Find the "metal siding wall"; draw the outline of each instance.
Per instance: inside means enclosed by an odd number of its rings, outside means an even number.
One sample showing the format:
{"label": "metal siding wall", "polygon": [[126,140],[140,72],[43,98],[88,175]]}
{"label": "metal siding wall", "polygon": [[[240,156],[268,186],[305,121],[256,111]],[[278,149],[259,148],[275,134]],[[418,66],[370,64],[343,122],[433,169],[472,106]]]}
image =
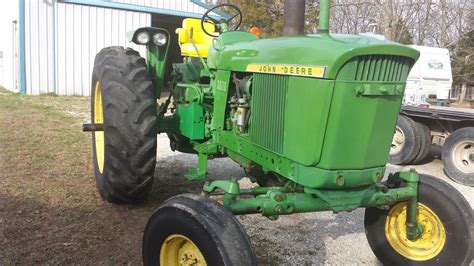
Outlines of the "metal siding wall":
{"label": "metal siding wall", "polygon": [[32,0],[25,3],[25,17],[26,67],[26,93],[35,95],[43,93],[53,92],[52,68],[52,64],[50,57],[52,51],[50,23],[51,17],[51,7],[48,2],[46,2],[39,0]]}
{"label": "metal siding wall", "polygon": [[[142,56],[146,57],[146,47],[126,42],[126,33],[140,27],[151,26],[151,14],[103,8],[53,2],[56,6],[56,31],[55,36],[56,52],[56,84],[54,84],[52,55],[53,51],[52,37],[53,0],[28,0],[26,4],[25,14],[26,20],[26,94],[55,93],[61,95],[73,95],[90,96],[91,75],[95,56],[103,47],[115,45],[130,47],[139,51]],[[118,2],[195,13],[204,13],[205,9],[186,0],[115,0]]]}
{"label": "metal siding wall", "polygon": [[140,52],[142,56],[146,57],[146,51],[145,47],[126,42],[126,32],[131,31],[139,27],[150,26],[151,20],[151,15],[149,14],[78,5],[58,3],[57,14],[57,77],[58,81],[57,88],[57,93],[61,95],[73,95],[90,96],[90,91],[91,77],[95,56],[104,47],[115,45],[134,48]]}

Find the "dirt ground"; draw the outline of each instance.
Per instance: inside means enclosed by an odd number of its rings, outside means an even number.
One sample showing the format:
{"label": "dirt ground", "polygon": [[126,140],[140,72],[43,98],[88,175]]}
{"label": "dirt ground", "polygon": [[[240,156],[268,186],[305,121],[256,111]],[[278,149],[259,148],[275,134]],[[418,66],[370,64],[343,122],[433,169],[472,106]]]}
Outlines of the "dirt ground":
{"label": "dirt ground", "polygon": [[[183,177],[184,172],[196,164],[195,156],[170,152],[166,136],[159,136],[158,158],[154,188],[147,202],[137,206],[129,205],[116,206],[102,201],[96,190],[91,160],[90,133],[81,133],[81,124],[89,118],[89,98],[78,97],[38,96],[21,96],[0,90],[0,265],[21,264],[141,264],[141,242],[144,225],[154,209],[170,196],[184,192],[199,193],[202,183],[186,181]],[[240,220],[253,242],[260,265],[292,264],[378,264],[366,241],[363,226],[363,209],[348,213],[333,214],[329,212],[291,215],[273,222],[258,215],[239,216]],[[229,159],[216,159],[209,163],[210,178],[242,177],[245,173]],[[427,164],[417,167],[420,171],[437,175],[445,179],[440,161],[432,158]],[[467,197],[472,206],[474,202],[474,189],[456,184],[457,188]],[[389,167],[392,171],[398,167]]]}

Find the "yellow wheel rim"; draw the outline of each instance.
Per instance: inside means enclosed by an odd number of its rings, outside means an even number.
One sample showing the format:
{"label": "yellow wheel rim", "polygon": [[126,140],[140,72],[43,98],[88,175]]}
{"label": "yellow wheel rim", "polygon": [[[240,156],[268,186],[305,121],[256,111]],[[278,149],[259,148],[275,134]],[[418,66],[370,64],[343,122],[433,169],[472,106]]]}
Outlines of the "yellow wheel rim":
{"label": "yellow wheel rim", "polygon": [[[94,94],[94,115],[93,122],[96,124],[102,124],[104,121],[103,116],[103,112],[101,92],[101,86],[98,80],[95,85]],[[104,172],[103,171],[104,161],[104,131],[94,131],[95,139],[95,151],[98,168],[100,173]]]}
{"label": "yellow wheel rim", "polygon": [[188,238],[182,235],[178,234],[174,234],[167,237],[163,243],[160,250],[160,265],[172,266],[179,265],[184,265],[203,266],[207,265],[203,255],[197,246]]}
{"label": "yellow wheel rim", "polygon": [[418,261],[425,261],[433,258],[439,254],[445,245],[446,238],[446,234],[444,226],[440,219],[432,210],[422,203],[418,203],[418,212],[417,219],[424,229],[423,233],[414,241],[408,240],[406,236],[406,215],[407,203],[397,203],[389,212],[385,225],[385,234],[388,241],[393,248],[400,254],[409,260]]}

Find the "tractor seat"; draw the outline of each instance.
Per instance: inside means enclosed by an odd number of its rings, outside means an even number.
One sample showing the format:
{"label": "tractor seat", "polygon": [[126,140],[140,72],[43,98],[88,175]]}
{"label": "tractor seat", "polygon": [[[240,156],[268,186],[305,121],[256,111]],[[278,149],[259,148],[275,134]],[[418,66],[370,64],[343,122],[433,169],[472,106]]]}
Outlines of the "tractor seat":
{"label": "tractor seat", "polygon": [[[198,54],[195,49],[192,43],[190,34],[192,28],[193,34],[192,38],[199,52],[203,58],[207,58],[209,48],[212,44],[213,38],[204,32],[201,27],[201,19],[187,18],[183,19],[182,28],[175,29],[178,36],[178,40],[181,50],[181,55],[183,56],[198,57]],[[215,33],[215,28],[214,24],[210,22],[205,22],[204,26],[209,33]]]}

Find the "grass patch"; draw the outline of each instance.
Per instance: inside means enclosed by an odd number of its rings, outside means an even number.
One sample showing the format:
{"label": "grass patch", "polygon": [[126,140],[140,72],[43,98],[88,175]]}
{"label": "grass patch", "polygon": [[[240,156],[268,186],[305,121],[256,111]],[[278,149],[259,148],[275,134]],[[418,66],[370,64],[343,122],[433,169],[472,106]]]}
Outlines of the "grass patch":
{"label": "grass patch", "polygon": [[13,93],[11,92],[5,88],[0,86],[0,93]]}
{"label": "grass patch", "polygon": [[82,122],[90,120],[90,98],[80,97],[44,95],[36,96],[23,96],[12,93],[0,93],[0,265],[46,264],[61,265],[65,264],[106,265],[141,265],[141,243],[144,226],[155,208],[165,199],[175,194],[195,190],[199,191],[203,183],[197,184],[175,176],[165,174],[176,170],[174,164],[162,164],[159,172],[162,177],[154,188],[158,189],[149,197],[148,201],[136,206],[128,205],[113,205],[103,201],[97,191],[93,172],[91,150],[91,133],[81,133]]}
{"label": "grass patch", "polygon": [[[61,98],[47,95],[41,96],[22,96],[10,93],[0,96],[0,146],[2,146],[2,170],[8,173],[16,173],[3,188],[7,194],[12,193],[17,196],[32,196],[46,203],[56,202],[67,203],[74,203],[86,189],[83,185],[77,186],[76,180],[81,179],[85,182],[90,182],[91,165],[90,160],[90,136],[82,133],[78,118],[67,115],[65,111],[50,105],[50,101],[55,101]],[[87,98],[75,98],[76,104],[83,105],[87,110]],[[63,102],[69,102],[71,99],[62,99]]]}
{"label": "grass patch", "polygon": [[88,119],[90,99],[85,97],[68,97],[48,95],[32,96],[24,96],[0,90],[0,179],[0,265],[29,264],[141,264],[140,247],[141,233],[153,207],[145,204],[139,207],[129,206],[116,206],[103,202],[96,190],[91,157],[91,134],[81,132],[81,124]]}

